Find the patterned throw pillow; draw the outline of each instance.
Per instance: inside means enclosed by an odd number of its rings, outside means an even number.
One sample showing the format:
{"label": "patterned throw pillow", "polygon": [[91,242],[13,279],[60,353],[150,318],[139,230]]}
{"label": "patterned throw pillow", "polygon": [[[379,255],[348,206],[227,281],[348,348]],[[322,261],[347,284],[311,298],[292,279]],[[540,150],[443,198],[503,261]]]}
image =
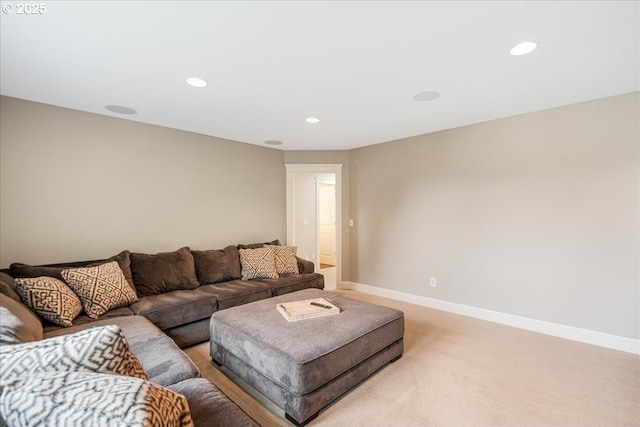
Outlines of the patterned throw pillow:
{"label": "patterned throw pillow", "polygon": [[185,397],[168,389],[141,379],[121,376],[81,372],[51,372],[32,376],[27,376],[5,383],[0,398],[0,414],[8,425],[31,426],[129,426],[165,426],[188,427],[193,426],[188,404]]}
{"label": "patterned throw pillow", "polygon": [[270,246],[264,246],[266,247],[255,249],[241,249],[239,250],[242,269],[242,280],[248,280],[258,278],[279,278],[276,268],[274,253]]}
{"label": "patterned throw pillow", "polygon": [[61,326],[67,327],[73,325],[73,321],[82,311],[82,304],[76,295],[65,283],[58,279],[50,277],[44,277],[15,279],[16,290],[24,304],[30,308],[43,318]]}
{"label": "patterned throw pillow", "polygon": [[130,305],[138,301],[137,293],[132,289],[118,263],[115,261],[91,267],[75,268],[63,270],[61,274],[68,285],[79,297],[85,312],[91,318],[95,319],[110,310]]}
{"label": "patterned throw pillow", "polygon": [[274,253],[276,268],[278,275],[282,275],[299,274],[299,271],[296,256],[297,251],[297,247],[293,246],[270,246]]}
{"label": "patterned throw pillow", "polygon": [[2,369],[0,373],[0,386],[6,382],[17,378],[30,376],[45,372],[66,371],[86,371],[130,376],[144,379],[148,379],[139,360],[132,352],[126,339],[117,325],[109,325],[101,327],[96,327],[74,333],[27,343],[8,346],[0,346],[0,359],[2,363]]}

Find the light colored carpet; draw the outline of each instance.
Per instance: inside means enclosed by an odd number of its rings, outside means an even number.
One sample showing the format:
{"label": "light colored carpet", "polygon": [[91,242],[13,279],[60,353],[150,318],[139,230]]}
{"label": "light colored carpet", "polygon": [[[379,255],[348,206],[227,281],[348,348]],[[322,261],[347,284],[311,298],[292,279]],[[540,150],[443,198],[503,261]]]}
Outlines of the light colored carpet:
{"label": "light colored carpet", "polygon": [[[640,426],[640,356],[567,340],[392,300],[351,291],[335,291],[353,298],[399,309],[405,312],[405,350],[402,358],[384,368],[322,412],[309,426],[612,426]],[[188,349],[187,353],[199,367],[203,376],[211,380],[263,426],[289,426],[282,412],[237,379],[242,388],[228,378],[229,371],[216,369],[210,362],[208,342]]]}

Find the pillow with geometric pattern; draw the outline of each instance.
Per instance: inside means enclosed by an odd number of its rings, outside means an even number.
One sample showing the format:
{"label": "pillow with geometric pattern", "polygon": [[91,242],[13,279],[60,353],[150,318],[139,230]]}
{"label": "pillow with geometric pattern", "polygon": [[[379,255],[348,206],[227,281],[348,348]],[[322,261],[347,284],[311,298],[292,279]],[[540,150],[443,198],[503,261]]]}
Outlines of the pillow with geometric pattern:
{"label": "pillow with geometric pattern", "polygon": [[19,278],[15,279],[16,292],[18,293],[23,303],[43,318],[61,326],[68,327],[73,325],[73,321],[82,311],[82,304],[74,292],[61,280],[51,277],[42,276],[35,278]]}
{"label": "pillow with geometric pattern", "polygon": [[299,274],[299,271],[296,256],[297,250],[297,246],[270,246],[274,253],[276,268],[278,275]]}
{"label": "pillow with geometric pattern", "polygon": [[193,424],[187,400],[184,396],[148,381],[137,378],[82,372],[49,372],[31,376],[26,376],[4,382],[3,391],[0,397],[0,415],[8,425],[33,426],[164,426],[191,427]]}
{"label": "pillow with geometric pattern", "polygon": [[108,325],[84,330],[74,333],[21,344],[0,346],[0,360],[2,360],[2,369],[0,373],[0,385],[7,381],[22,377],[26,377],[46,372],[67,371],[85,371],[130,376],[147,380],[148,378],[140,362],[132,352],[128,343],[119,326],[115,325]]}
{"label": "pillow with geometric pattern", "polygon": [[114,261],[91,267],[73,268],[64,270],[60,273],[69,287],[77,294],[88,317],[96,319],[109,310],[130,305],[138,301],[137,293],[129,284],[117,261]]}
{"label": "pillow with geometric pattern", "polygon": [[262,248],[252,249],[240,249],[239,251],[241,264],[241,270],[242,280],[249,280],[259,278],[279,278],[276,267],[274,253],[271,246],[266,246]]}

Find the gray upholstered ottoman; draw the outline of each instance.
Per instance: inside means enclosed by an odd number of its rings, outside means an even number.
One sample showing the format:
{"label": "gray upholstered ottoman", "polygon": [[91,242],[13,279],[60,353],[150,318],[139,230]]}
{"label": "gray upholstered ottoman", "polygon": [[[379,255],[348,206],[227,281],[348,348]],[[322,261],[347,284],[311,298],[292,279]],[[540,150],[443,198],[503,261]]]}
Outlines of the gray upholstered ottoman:
{"label": "gray upholstered ottoman", "polygon": [[[332,294],[316,289],[308,289],[215,312],[211,317],[210,330],[210,353],[214,362],[224,366],[284,410],[288,419],[298,425],[305,424],[316,416],[320,410],[361,382],[383,366],[399,358],[403,351],[404,317],[401,311],[371,304]],[[278,303],[310,299],[321,297],[328,298],[343,310],[340,314],[288,323],[276,309]]]}

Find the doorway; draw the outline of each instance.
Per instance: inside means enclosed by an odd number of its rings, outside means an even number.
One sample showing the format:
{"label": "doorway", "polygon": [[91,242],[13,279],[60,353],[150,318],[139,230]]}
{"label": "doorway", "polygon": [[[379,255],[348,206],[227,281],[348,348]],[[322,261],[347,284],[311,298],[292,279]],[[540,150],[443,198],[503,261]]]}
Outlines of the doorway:
{"label": "doorway", "polygon": [[317,238],[319,246],[319,255],[320,269],[335,267],[336,263],[336,235],[335,212],[335,175],[317,177],[317,191],[318,229],[318,234]]}
{"label": "doorway", "polygon": [[298,256],[314,262],[316,272],[325,275],[325,289],[340,289],[342,273],[341,262],[342,230],[341,199],[342,189],[341,164],[286,164],[287,178],[287,245],[298,247]]}

